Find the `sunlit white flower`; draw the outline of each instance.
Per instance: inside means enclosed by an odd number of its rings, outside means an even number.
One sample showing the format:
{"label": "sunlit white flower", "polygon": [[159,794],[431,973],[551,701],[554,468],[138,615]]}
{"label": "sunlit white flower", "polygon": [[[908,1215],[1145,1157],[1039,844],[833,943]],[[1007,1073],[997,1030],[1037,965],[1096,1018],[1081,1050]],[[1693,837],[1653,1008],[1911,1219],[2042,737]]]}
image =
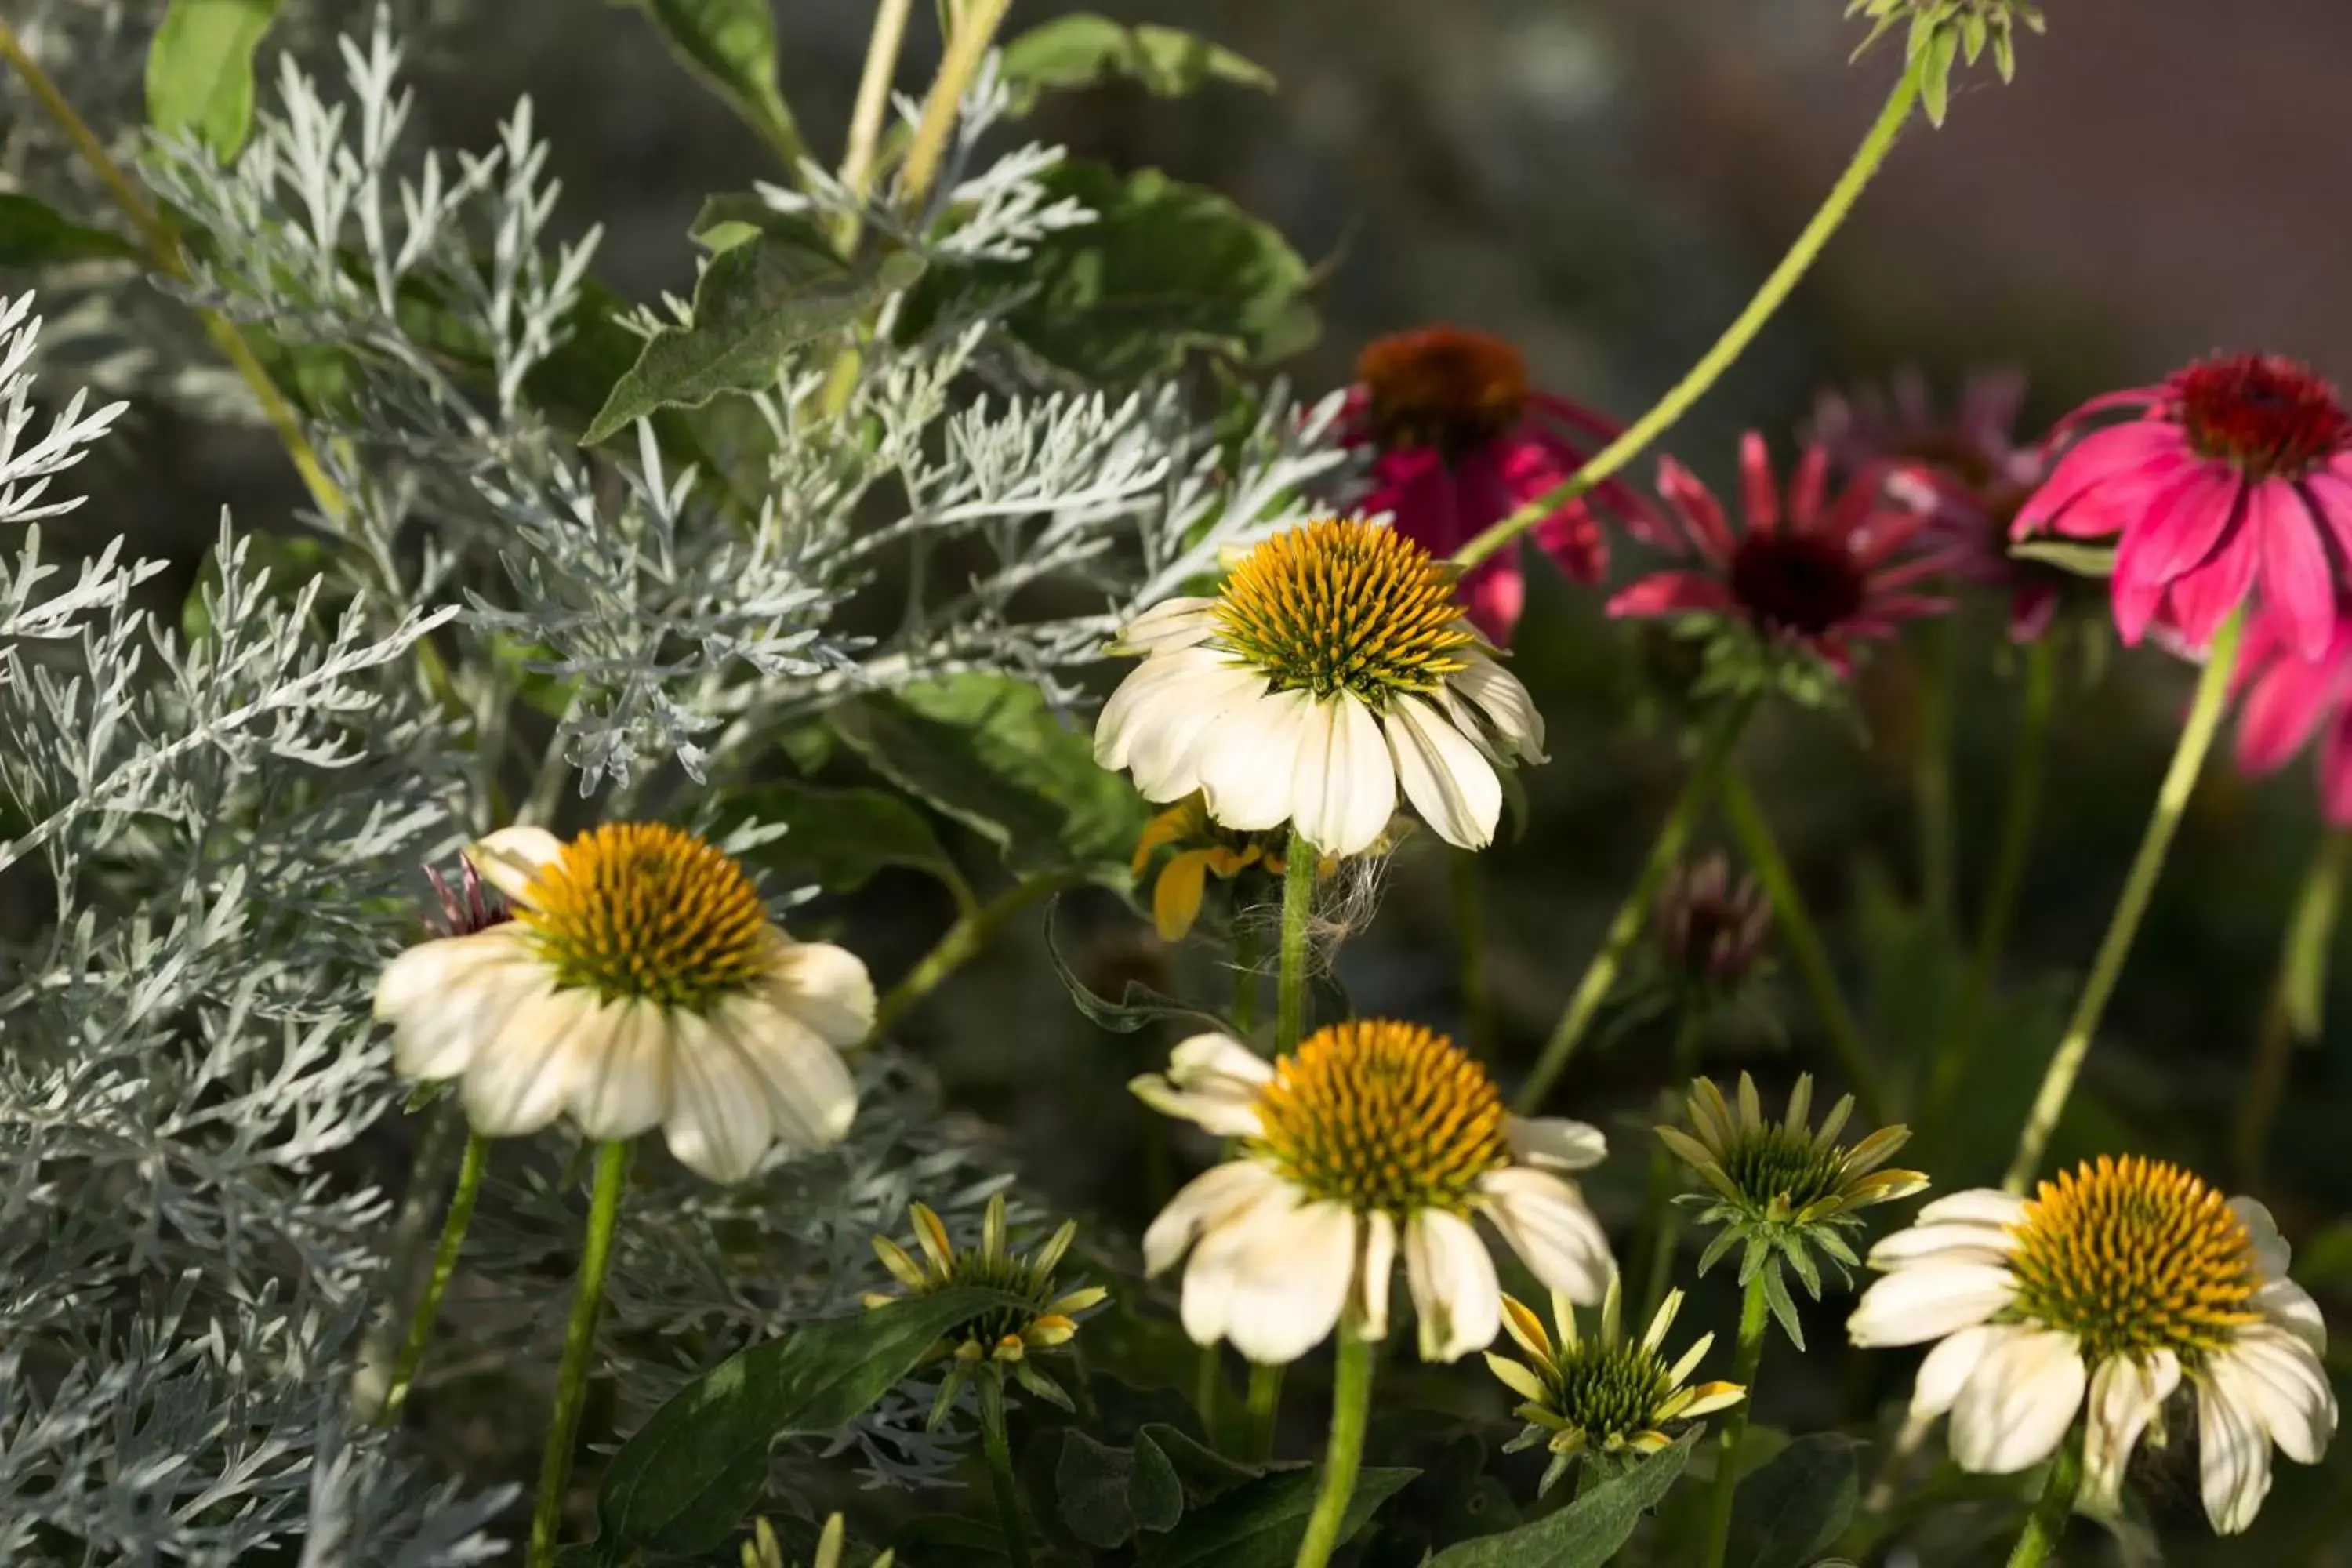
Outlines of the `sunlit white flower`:
{"label": "sunlit white flower", "polygon": [[1226,827],[1252,833],[1290,825],[1326,855],[1358,855],[1381,837],[1400,793],[1443,838],[1467,848],[1491,842],[1503,800],[1498,767],[1542,759],[1543,724],[1524,687],[1497,662],[1465,616],[1450,573],[1411,539],[1382,525],[1350,520],[1320,521],[1270,537],[1241,558],[1217,596],[1172,599],[1148,611],[1123,630],[1111,651],[1144,656],[1105,706],[1096,730],[1096,759],[1108,768],[1128,770],[1147,799],[1168,803],[1202,791],[1211,816]]}
{"label": "sunlit white flower", "polygon": [[1449,1361],[1490,1344],[1502,1324],[1503,1300],[1493,1259],[1473,1220],[1485,1215],[1547,1287],[1579,1303],[1599,1301],[1614,1269],[1603,1232],[1564,1173],[1598,1163],[1606,1147],[1598,1130],[1570,1121],[1511,1117],[1486,1072],[1449,1040],[1414,1024],[1361,1019],[1328,1026],[1307,1037],[1294,1054],[1268,1063],[1226,1035],[1201,1034],[1176,1046],[1168,1074],[1138,1078],[1131,1087],[1152,1107],[1236,1141],[1236,1155],[1186,1184],[1150,1226],[1143,1240],[1147,1271],[1158,1275],[1191,1253],[1181,1286],[1181,1320],[1196,1343],[1229,1340],[1248,1359],[1266,1364],[1294,1361],[1330,1333],[1347,1311],[1367,1339],[1385,1336],[1392,1276],[1401,1246],[1423,1359]]}
{"label": "sunlit white flower", "polygon": [[2031,1199],[1990,1190],[1963,1191],[1924,1206],[1915,1226],[1888,1237],[1871,1252],[1870,1266],[1887,1272],[1865,1294],[1848,1325],[1853,1342],[1872,1347],[1939,1341],[1920,1368],[1911,1410],[1916,1420],[1951,1415],[1951,1455],[1963,1468],[1992,1474],[2022,1470],[2049,1457],[2084,1413],[2083,1503],[2095,1510],[2114,1508],[2131,1452],[2184,1383],[2195,1393],[2203,1502],[2215,1531],[2233,1534],[2252,1523],[2269,1489],[2272,1445],[2298,1463],[2318,1463],[2336,1426],[2337,1405],[2323,1364],[2325,1329],[2313,1298],[2284,1277],[2290,1252],[2264,1207],[2247,1198],[2230,1199],[2182,1169],[2135,1156],[2098,1159],[2041,1186]]}
{"label": "sunlit white flower", "polygon": [[471,848],[467,858],[513,905],[511,921],[411,946],[388,965],[375,990],[375,1016],[394,1025],[394,1066],[415,1080],[461,1079],[460,1097],[474,1130],[488,1137],[531,1133],[567,1113],[588,1138],[620,1141],[660,1126],[672,1153],[698,1174],[727,1183],[748,1176],[774,1144],[810,1149],[838,1141],[856,1113],[856,1089],[839,1052],[863,1040],[874,1019],[874,993],[864,963],[839,946],[795,942],[772,922],[739,863],[696,836],[660,824],[606,824],[566,844],[539,827],[501,829]]}

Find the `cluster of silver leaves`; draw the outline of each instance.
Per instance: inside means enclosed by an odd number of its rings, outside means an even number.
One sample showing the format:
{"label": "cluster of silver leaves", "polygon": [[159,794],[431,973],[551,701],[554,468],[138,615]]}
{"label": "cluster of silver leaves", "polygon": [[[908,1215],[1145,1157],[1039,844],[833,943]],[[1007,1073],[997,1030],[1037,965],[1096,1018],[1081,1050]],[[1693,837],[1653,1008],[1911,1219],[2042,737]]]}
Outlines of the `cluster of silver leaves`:
{"label": "cluster of silver leaves", "polygon": [[[40,535],[76,507],[58,481],[125,410],[37,399],[37,324],[29,297],[0,304],[0,1558],[231,1563],[298,1547],[303,1563],[462,1564],[499,1552],[512,1489],[466,1492],[446,1453],[369,1421],[447,1167],[413,1152],[404,1115],[449,1121],[448,1106],[408,1110],[366,1007],[383,959],[417,932],[418,870],[505,816],[697,814],[708,784],[742,776],[776,730],[846,696],[975,668],[1023,676],[1055,696],[1117,624],[1294,516],[1304,485],[1331,468],[1334,405],[1265,401],[1255,428],[1214,443],[1171,386],[1106,397],[1027,363],[982,301],[901,342],[887,301],[835,417],[814,416],[836,364],[831,349],[783,363],[774,392],[738,402],[732,446],[685,465],[648,427],[586,454],[533,393],[583,317],[594,237],[548,244],[556,192],[526,102],[479,155],[409,150],[399,52],[383,20],[340,47],[344,80],[331,91],[289,62],[233,166],[186,142],[143,148],[143,176],[205,240],[178,296],[328,355],[339,378],[309,426],[324,474],[298,528],[222,525],[203,592],[176,617],[141,589],[161,570],[85,528],[60,566]],[[796,1321],[851,1310],[877,1279],[869,1247],[919,1196],[961,1230],[1010,1175],[978,1131],[940,1117],[924,1083],[877,1053],[848,1143],[719,1192],[649,1156],[624,1224],[602,1334],[625,1428],[700,1369]],[[500,1147],[415,1409],[487,1373],[543,1395],[583,1214],[572,1151],[554,1138]],[[1043,195],[1056,150],[1032,146],[983,164],[975,149],[1005,104],[992,70],[975,89],[930,207],[945,226],[871,206],[862,220],[934,259],[1010,259],[1089,215]],[[839,1438],[876,1483],[927,1485],[950,1466],[919,1396],[895,1396]],[[158,289],[117,269],[73,285],[165,368],[199,363],[184,310],[147,335]],[[48,0],[39,9],[86,79],[143,41],[103,4]],[[809,170],[803,205],[825,217],[860,206],[830,174]],[[38,163],[38,136],[0,121],[0,149]]]}

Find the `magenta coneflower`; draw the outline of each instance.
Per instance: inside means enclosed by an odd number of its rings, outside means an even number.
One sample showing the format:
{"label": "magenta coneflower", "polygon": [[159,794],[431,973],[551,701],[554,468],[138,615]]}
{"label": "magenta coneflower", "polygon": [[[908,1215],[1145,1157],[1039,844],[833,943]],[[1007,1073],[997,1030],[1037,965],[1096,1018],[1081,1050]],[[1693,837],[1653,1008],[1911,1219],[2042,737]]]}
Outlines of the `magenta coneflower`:
{"label": "magenta coneflower", "polygon": [[1943,612],[1948,602],[1910,591],[1920,580],[1949,567],[1948,553],[1918,552],[1925,517],[1885,500],[1883,469],[1865,472],[1830,496],[1828,450],[1816,445],[1806,451],[1788,489],[1786,512],[1762,437],[1750,431],[1743,439],[1741,454],[1744,529],[1735,531],[1716,499],[1675,458],[1661,459],[1659,491],[1702,560],[1702,570],[1659,572],[1630,584],[1609,603],[1611,616],[1637,618],[1706,614],[1744,619],[1766,642],[1810,649],[1843,673],[1849,670],[1853,642],[1890,637],[1897,622]]}
{"label": "magenta coneflower", "polygon": [[2020,538],[2046,530],[2075,537],[2118,539],[2111,594],[2118,629],[2126,643],[2137,643],[2159,613],[2169,618],[2190,646],[2205,647],[2225,618],[2255,591],[2303,657],[2315,659],[2328,645],[2342,596],[2347,542],[2352,542],[2352,425],[2332,387],[2295,362],[2248,354],[2203,360],[2156,384],[2093,398],[2061,423],[2061,435],[2085,418],[2133,407],[2137,416],[2097,430],[2074,444],[2020,511],[2011,531]]}
{"label": "magenta coneflower", "polygon": [[2320,801],[2324,816],[2333,826],[2352,826],[2352,616],[2338,616],[2319,659],[2304,659],[2274,615],[2262,615],[2248,626],[2242,651],[2237,682],[2246,693],[2241,709],[2236,756],[2241,769],[2254,776],[2273,773],[2285,764],[2316,738]]}
{"label": "magenta coneflower", "polygon": [[[1522,355],[1500,337],[1440,325],[1380,337],[1363,350],[1343,417],[1343,439],[1376,450],[1370,489],[1358,502],[1364,513],[1391,513],[1394,526],[1442,560],[1488,526],[1566,481],[1585,460],[1585,445],[1613,439],[1620,427],[1576,404],[1530,388]],[[1525,589],[1517,542],[1466,574],[1459,590],[1472,621],[1495,643],[1507,643],[1524,605]],[[1604,573],[1608,552],[1598,518],[1582,499],[1549,514],[1530,530],[1535,542],[1572,581],[1591,584]],[[1639,497],[1619,481],[1599,485],[1591,499],[1630,518],[1643,515]]]}
{"label": "magenta coneflower", "polygon": [[2070,575],[2061,569],[2009,555],[2009,530],[2017,511],[2042,477],[2044,463],[2037,448],[2019,446],[2012,434],[2027,385],[2021,373],[2011,370],[1979,372],[1965,379],[1957,406],[1948,414],[1937,406],[1924,377],[1908,368],[1896,374],[1887,390],[1864,386],[1849,395],[1828,393],[1818,401],[1811,437],[1830,450],[1833,478],[1853,479],[1876,464],[1902,464],[1890,488],[1928,516],[1922,541],[1949,554],[1956,579],[2007,591],[2011,599],[2010,637],[2018,643],[2033,641],[2049,628]]}

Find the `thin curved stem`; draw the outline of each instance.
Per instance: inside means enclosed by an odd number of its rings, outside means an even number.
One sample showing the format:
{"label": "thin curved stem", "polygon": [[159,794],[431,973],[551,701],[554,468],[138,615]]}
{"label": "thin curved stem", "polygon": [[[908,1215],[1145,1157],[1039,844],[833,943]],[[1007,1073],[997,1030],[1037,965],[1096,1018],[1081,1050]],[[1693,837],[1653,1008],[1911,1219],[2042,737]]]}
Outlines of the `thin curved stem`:
{"label": "thin curved stem", "polygon": [[1648,412],[1559,486],[1522,506],[1474,537],[1454,558],[1465,568],[1486,559],[1528,529],[1622,469],[1685,414],[1739,356],[1785,300],[1850,212],[1893,148],[1916,100],[1921,82],[1916,67],[1906,69],[1849,164],[1801,234],[1748,304],[1710,349]]}
{"label": "thin curved stem", "polygon": [[1293,1568],[1323,1568],[1340,1540],[1360,1468],[1369,1415],[1374,1360],[1371,1343],[1360,1334],[1352,1322],[1342,1321],[1338,1338],[1333,1411],[1326,1458],[1318,1489]]}
{"label": "thin curved stem", "polygon": [[992,1364],[977,1378],[985,1458],[1008,1563],[1014,1568],[1031,1568],[1032,1561],[1027,1530],[1015,1478],[1006,1426],[1001,1368]]}
{"label": "thin curved stem", "polygon": [[434,1327],[438,1310],[455,1269],[487,1166],[489,1141],[478,1133],[469,1133],[425,1289],[415,1310],[377,1420],[387,1426],[398,1420]]}
{"label": "thin curved stem", "polygon": [[1751,790],[1734,769],[1723,777],[1722,796],[1726,816],[1755,876],[1770,900],[1777,927],[1808,991],[1833,1051],[1865,1115],[1881,1123],[1888,1120],[1885,1094],[1854,1019],[1842,995],[1822,939],[1792,873]]}
{"label": "thin curved stem", "polygon": [[967,910],[924,958],[918,962],[878,1002],[869,1040],[877,1039],[964,963],[980,952],[1010,919],[1043,898],[1078,885],[1084,879],[1073,873],[1054,873],[1024,880],[987,902]]}
{"label": "thin curved stem", "polygon": [[1994,872],[1986,891],[1978,938],[1965,987],[1948,1026],[1932,1072],[1924,1114],[1937,1115],[1965,1074],[2012,921],[2040,807],[2058,679],[2055,635],[2041,637],[2027,649],[2017,739],[2013,752]]}
{"label": "thin curved stem", "polygon": [[1744,1293],[1731,1380],[1747,1392],[1726,1414],[1718,1447],[1717,1468],[1710,1498],[1706,1542],[1701,1562],[1705,1568],[1723,1568],[1727,1548],[1734,1498],[1738,1484],[1738,1456],[1752,1408],[1756,1380],[1769,1324],[1769,1302],[1761,1268],[1749,1279]]}
{"label": "thin curved stem", "polygon": [[1259,957],[1256,933],[1243,921],[1237,921],[1231,925],[1232,962],[1234,972],[1233,1023],[1245,1038],[1255,1029],[1259,984],[1258,966]]}
{"label": "thin curved stem", "polygon": [[2081,1464],[2078,1439],[2071,1437],[2061,1445],[2042,1493],[2008,1561],[2009,1568],[2041,1568],[2063,1535],[2081,1481]]}
{"label": "thin curved stem", "polygon": [[2003,1184],[2004,1190],[2021,1194],[2032,1178],[2066,1103],[2147,907],[2172,840],[2226,708],[2244,618],[2243,607],[2231,615],[2217,634],[2138,850],[2066,1030],[2050,1063]]}
{"label": "thin curved stem", "polygon": [[[876,154],[910,12],[912,0],[879,0],[850,121],[846,151],[841,169],[841,179],[852,196],[862,202],[871,188],[876,164]],[[863,225],[859,213],[853,209],[844,215],[835,238],[845,256],[855,251]]]}
{"label": "thin curved stem", "polygon": [[1647,924],[1663,882],[1686,845],[1699,816],[1725,775],[1727,761],[1755,706],[1754,696],[1741,698],[1717,717],[1627,898],[1618,910],[1559,1021],[1515,1100],[1517,1113],[1529,1116],[1540,1108],[1601,1008],[1625,961]]}
{"label": "thin curved stem", "polygon": [[2332,938],[2346,873],[2352,866],[2352,831],[2335,827],[2326,834],[2308,870],[2284,936],[2275,978],[2265,1005],[2255,1058],[2241,1100],[2233,1134],[2233,1152],[2241,1184],[2251,1184],[2259,1178],[2271,1132],[2283,1095],[2295,1041],[2312,1026],[2307,1015],[2315,1008],[2316,997],[2298,996],[2298,992],[2324,982],[2326,952]]}
{"label": "thin curved stem", "polygon": [[630,1160],[630,1143],[613,1140],[598,1146],[591,1210],[560,1366],[554,1416],[543,1457],[530,1538],[527,1568],[552,1568],[559,1539],[563,1502],[583,1410],[597,1321]]}
{"label": "thin curved stem", "polygon": [[1481,1060],[1493,1062],[1496,1047],[1493,1014],[1485,959],[1484,889],[1478,854],[1469,849],[1453,849],[1448,858],[1459,988],[1469,1049]]}
{"label": "thin curved stem", "polygon": [[1304,836],[1294,827],[1289,837],[1285,865],[1284,895],[1279,942],[1276,1055],[1287,1054],[1297,1047],[1305,1031],[1308,930],[1319,864],[1318,851]]}
{"label": "thin curved stem", "polygon": [[1009,6],[1011,0],[973,0],[958,19],[939,71],[928,93],[901,174],[900,196],[908,214],[919,214],[943,160],[949,134],[959,113],[963,93],[968,89]]}

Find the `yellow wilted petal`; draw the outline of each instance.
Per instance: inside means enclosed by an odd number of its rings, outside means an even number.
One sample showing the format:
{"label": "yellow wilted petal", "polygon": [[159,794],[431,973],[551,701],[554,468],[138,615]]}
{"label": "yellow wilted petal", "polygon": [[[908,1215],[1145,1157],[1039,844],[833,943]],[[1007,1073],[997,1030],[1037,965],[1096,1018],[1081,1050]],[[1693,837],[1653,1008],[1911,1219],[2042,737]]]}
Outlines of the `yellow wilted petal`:
{"label": "yellow wilted petal", "polygon": [[1549,1400],[1549,1393],[1542,1380],[1533,1370],[1516,1361],[1488,1352],[1483,1353],[1490,1371],[1509,1388],[1532,1403],[1542,1405]]}

